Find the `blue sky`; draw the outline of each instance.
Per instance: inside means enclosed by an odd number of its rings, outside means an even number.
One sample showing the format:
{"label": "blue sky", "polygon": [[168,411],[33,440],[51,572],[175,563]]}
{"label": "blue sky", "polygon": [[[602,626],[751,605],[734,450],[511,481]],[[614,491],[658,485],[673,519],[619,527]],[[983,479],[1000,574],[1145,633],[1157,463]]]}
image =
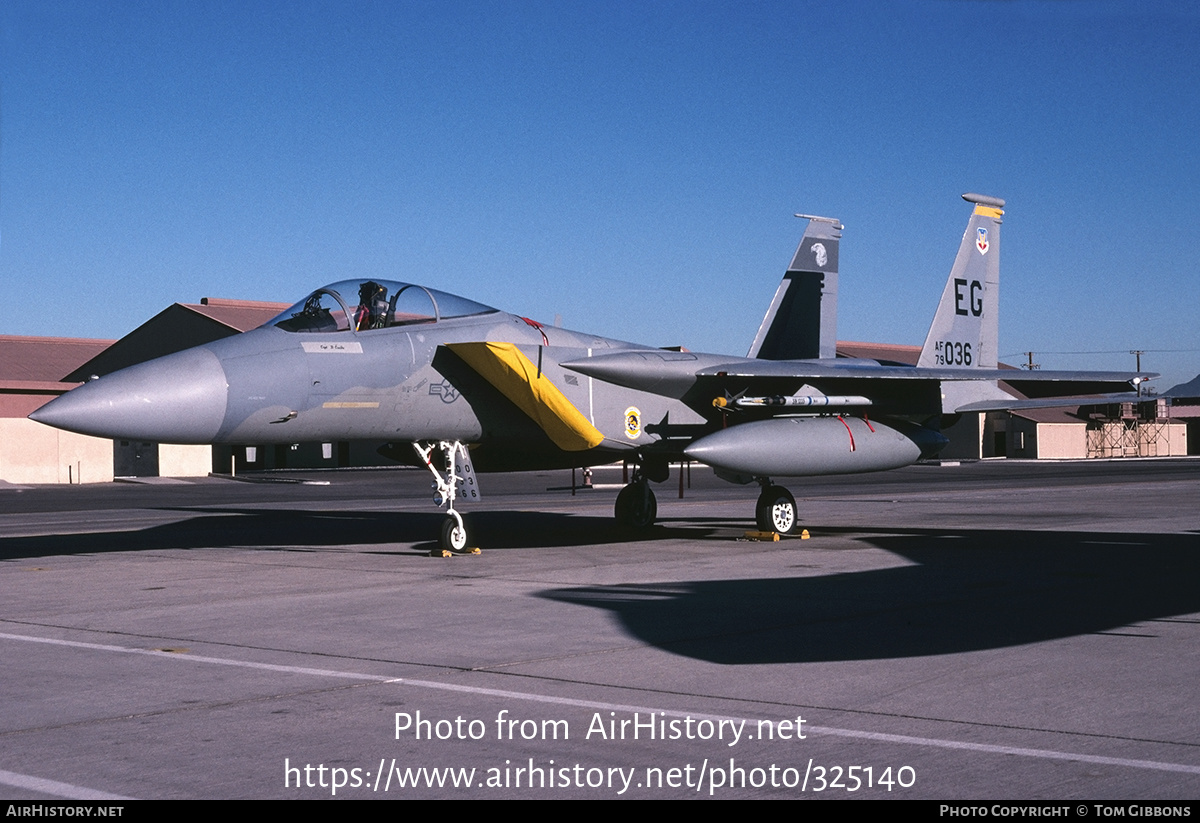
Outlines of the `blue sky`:
{"label": "blue sky", "polygon": [[804,227],[794,211],[842,219],[839,338],[921,344],[971,209],[958,195],[973,190],[1008,199],[1003,233],[1001,352],[1014,362],[1030,349],[1044,368],[1132,368],[1131,348],[1148,350],[1143,367],[1164,372],[1160,390],[1200,373],[1193,201],[1200,186],[1200,11],[1182,2],[631,2],[95,2],[6,0],[0,17],[0,333],[118,338],[169,304],[213,296],[293,302],[321,283],[362,276],[420,282],[550,322],[645,343],[743,355]]}

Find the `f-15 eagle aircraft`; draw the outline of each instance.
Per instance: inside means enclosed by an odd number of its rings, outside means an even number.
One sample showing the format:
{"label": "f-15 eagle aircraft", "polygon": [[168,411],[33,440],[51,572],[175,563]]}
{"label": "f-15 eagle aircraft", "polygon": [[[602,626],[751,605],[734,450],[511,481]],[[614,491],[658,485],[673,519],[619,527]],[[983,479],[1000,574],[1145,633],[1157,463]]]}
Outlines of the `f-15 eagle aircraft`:
{"label": "f-15 eagle aircraft", "polygon": [[1032,399],[1126,389],[1154,375],[1140,373],[1021,371],[997,369],[999,234],[1004,200],[966,193],[973,212],[916,367],[836,357],[836,296],[840,224],[836,219],[803,215],[809,223],[746,358],[667,350],[556,328],[424,286],[381,280],[347,280],[318,289],[258,329],[117,371],[76,388],[31,414],[39,422],[92,436],[183,444],[260,444],[342,440],[389,441],[380,452],[401,462],[428,466],[438,490],[434,500],[448,510],[439,541],[444,549],[462,551],[472,539],[455,501],[478,499],[475,471],[542,470],[627,460],[635,466],[632,480],[616,498],[615,515],[626,526],[647,526],[655,520],[658,507],[648,481],[666,481],[669,463],[689,459],[705,463],[728,481],[761,484],[755,519],[760,529],[789,533],[798,523],[794,498],[775,478],[874,471],[900,467],[937,453],[947,441],[939,431],[943,416],[966,410],[1013,408],[1021,403],[997,387],[1000,379]]}

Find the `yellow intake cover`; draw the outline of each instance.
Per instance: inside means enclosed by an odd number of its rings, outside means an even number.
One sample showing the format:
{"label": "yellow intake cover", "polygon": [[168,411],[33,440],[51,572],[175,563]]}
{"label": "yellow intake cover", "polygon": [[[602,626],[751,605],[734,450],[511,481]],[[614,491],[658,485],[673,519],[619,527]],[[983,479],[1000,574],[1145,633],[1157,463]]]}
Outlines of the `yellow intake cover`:
{"label": "yellow intake cover", "polygon": [[565,451],[580,451],[596,447],[605,437],[589,421],[535,365],[513,343],[499,342],[448,343],[445,347],[452,351],[496,388],[535,422],[557,446]]}

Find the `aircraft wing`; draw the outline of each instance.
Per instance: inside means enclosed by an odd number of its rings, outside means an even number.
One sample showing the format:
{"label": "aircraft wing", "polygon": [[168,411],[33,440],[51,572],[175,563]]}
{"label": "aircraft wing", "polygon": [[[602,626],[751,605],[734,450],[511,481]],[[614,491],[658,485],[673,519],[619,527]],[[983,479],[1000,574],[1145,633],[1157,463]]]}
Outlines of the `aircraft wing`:
{"label": "aircraft wing", "polygon": [[852,359],[774,361],[748,358],[731,360],[726,356],[687,352],[637,350],[584,358],[562,363],[563,367],[609,383],[672,397],[682,397],[698,380],[736,378],[744,382],[765,381],[862,381],[861,392],[869,395],[871,381],[1004,381],[1029,397],[1059,396],[1069,394],[1096,394],[1129,387],[1158,375],[1136,372],[1052,371],[1025,371],[1013,369],[922,367],[880,364],[873,361],[856,362]]}
{"label": "aircraft wing", "polygon": [[[997,356],[1000,231],[1005,201],[969,192],[962,198],[975,205],[916,366],[835,357],[835,327],[825,319],[836,299],[837,249],[842,225],[834,219],[810,217],[810,224],[751,349],[750,358],[649,349],[631,349],[571,360],[561,366],[607,383],[681,400],[698,412],[728,399],[740,406],[871,406],[880,411],[911,415],[1025,407],[1044,398],[1124,392],[1157,375],[1136,372],[1032,371],[999,368]],[[1015,398],[998,384],[1002,383],[1023,396]]]}
{"label": "aircraft wing", "polygon": [[[870,380],[874,379],[952,382],[1002,381],[1029,398],[1061,398],[1066,395],[1082,395],[1110,393],[1115,389],[1125,390],[1160,375],[1153,373],[1061,370],[1029,371],[1011,369],[915,367],[882,365],[873,363],[856,364],[843,360],[824,363],[774,362],[729,363],[706,368],[697,372],[698,377],[734,376],[748,379],[763,378],[814,380],[825,378]],[[956,411],[970,410],[961,406]]]}
{"label": "aircraft wing", "polygon": [[1012,384],[1029,384],[1053,382],[1094,383],[1110,386],[1150,377],[1149,373],[1092,371],[1026,371],[1015,369],[976,369],[898,366],[878,364],[872,361],[856,363],[852,357],[833,361],[754,361],[720,364],[697,371],[698,376],[717,376],[726,375],[744,377],[799,378],[850,377],[946,381],[1003,380]]}

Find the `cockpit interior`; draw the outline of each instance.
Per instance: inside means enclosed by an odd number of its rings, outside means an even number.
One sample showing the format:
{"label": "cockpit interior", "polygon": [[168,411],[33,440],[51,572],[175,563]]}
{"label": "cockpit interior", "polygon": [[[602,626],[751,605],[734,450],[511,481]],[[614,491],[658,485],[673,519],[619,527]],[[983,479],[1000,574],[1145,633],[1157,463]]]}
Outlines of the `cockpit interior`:
{"label": "cockpit interior", "polygon": [[435,323],[446,319],[494,313],[496,309],[455,295],[418,285],[386,280],[344,280],[318,289],[267,323],[288,332],[311,333],[355,331],[362,332],[392,327]]}

